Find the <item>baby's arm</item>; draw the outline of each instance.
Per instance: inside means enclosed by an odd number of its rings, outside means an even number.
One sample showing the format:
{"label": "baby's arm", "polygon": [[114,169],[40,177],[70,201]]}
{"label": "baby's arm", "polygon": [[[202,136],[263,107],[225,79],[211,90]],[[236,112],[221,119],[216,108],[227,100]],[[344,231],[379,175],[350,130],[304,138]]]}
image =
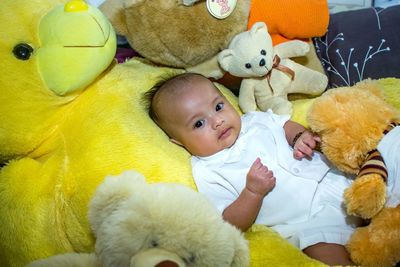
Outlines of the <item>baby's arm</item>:
{"label": "baby's arm", "polygon": [[223,211],[223,218],[243,231],[246,231],[254,222],[258,214],[262,204],[263,199],[267,193],[268,193],[274,188],[276,180],[272,172],[266,166],[262,164],[260,159],[258,157],[251,167],[247,175],[246,186],[236,200]]}
{"label": "baby's arm", "polygon": [[296,159],[300,159],[306,157],[312,158],[313,152],[318,142],[320,142],[320,138],[300,124],[290,120],[285,123],[284,127],[286,138],[288,142],[294,149],[293,154]]}

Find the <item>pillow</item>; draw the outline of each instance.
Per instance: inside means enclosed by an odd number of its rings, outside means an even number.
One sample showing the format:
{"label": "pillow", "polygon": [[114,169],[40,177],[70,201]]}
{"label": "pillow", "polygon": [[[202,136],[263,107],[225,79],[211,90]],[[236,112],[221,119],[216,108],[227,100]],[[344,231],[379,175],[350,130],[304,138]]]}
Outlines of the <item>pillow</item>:
{"label": "pillow", "polygon": [[327,1],[304,0],[264,1],[266,0],[252,0],[247,27],[249,30],[257,21],[262,21],[266,23],[274,45],[294,39],[303,39],[307,41],[312,37],[324,35],[328,26],[329,18],[329,11]]}
{"label": "pillow", "polygon": [[387,77],[400,77],[400,36],[399,32],[400,18],[400,5],[384,8],[369,8],[337,13],[331,15],[327,33],[323,37],[313,38],[315,47],[329,80],[328,88],[343,86],[350,86],[361,80],[368,78],[377,79]]}

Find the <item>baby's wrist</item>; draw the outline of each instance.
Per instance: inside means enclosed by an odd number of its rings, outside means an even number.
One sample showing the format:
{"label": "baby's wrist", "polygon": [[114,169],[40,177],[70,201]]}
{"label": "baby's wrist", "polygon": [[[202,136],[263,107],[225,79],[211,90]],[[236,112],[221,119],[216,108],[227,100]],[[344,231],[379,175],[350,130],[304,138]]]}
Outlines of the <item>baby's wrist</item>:
{"label": "baby's wrist", "polygon": [[255,190],[253,190],[246,186],[246,187],[243,189],[247,192],[249,196],[262,199],[264,196],[263,194]]}
{"label": "baby's wrist", "polygon": [[292,147],[294,147],[299,138],[308,130],[301,130],[303,131],[299,131],[294,137],[292,141]]}

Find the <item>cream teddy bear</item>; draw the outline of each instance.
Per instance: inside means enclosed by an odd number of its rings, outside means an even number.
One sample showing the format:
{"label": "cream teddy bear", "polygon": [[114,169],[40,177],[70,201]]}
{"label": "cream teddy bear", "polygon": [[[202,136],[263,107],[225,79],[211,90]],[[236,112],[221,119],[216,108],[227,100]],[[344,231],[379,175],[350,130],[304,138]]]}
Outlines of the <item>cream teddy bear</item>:
{"label": "cream teddy bear", "polygon": [[241,83],[239,95],[239,104],[244,113],[258,109],[265,111],[270,108],[277,114],[292,114],[292,105],[288,100],[288,94],[295,93],[299,93],[313,95],[321,94],[326,88],[328,80],[324,74],[305,67],[289,59],[292,57],[304,56],[309,50],[309,44],[298,40],[289,41],[275,46],[272,45],[272,40],[265,23],[261,22],[256,22],[249,31],[243,32],[235,36],[231,42],[228,48],[219,53],[218,58],[219,63],[224,70],[235,76],[244,78]]}
{"label": "cream teddy bear", "polygon": [[241,267],[249,266],[249,251],[247,242],[241,232],[236,228],[223,220],[216,208],[202,195],[187,186],[171,183],[159,183],[147,184],[144,177],[136,171],[127,171],[117,176],[108,176],[97,189],[89,206],[89,219],[93,231],[96,237],[95,254],[85,254],[71,253],[58,255],[31,263],[28,267],[68,267],[72,266],[93,267],[97,266],[110,267],[136,267],[169,266],[183,267],[187,266]]}

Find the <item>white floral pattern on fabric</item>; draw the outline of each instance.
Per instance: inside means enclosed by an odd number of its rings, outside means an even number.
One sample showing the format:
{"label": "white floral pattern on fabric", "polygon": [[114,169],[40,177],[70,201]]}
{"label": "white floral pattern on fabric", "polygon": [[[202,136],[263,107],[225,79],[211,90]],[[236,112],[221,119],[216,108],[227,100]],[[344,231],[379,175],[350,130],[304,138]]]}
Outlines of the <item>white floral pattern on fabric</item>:
{"label": "white floral pattern on fabric", "polygon": [[367,78],[400,77],[400,41],[400,31],[398,27],[400,23],[400,5],[386,8],[369,8],[332,14],[326,35],[322,37],[314,38],[313,40],[318,55],[329,79],[329,88],[344,86],[351,86],[358,82]]}

